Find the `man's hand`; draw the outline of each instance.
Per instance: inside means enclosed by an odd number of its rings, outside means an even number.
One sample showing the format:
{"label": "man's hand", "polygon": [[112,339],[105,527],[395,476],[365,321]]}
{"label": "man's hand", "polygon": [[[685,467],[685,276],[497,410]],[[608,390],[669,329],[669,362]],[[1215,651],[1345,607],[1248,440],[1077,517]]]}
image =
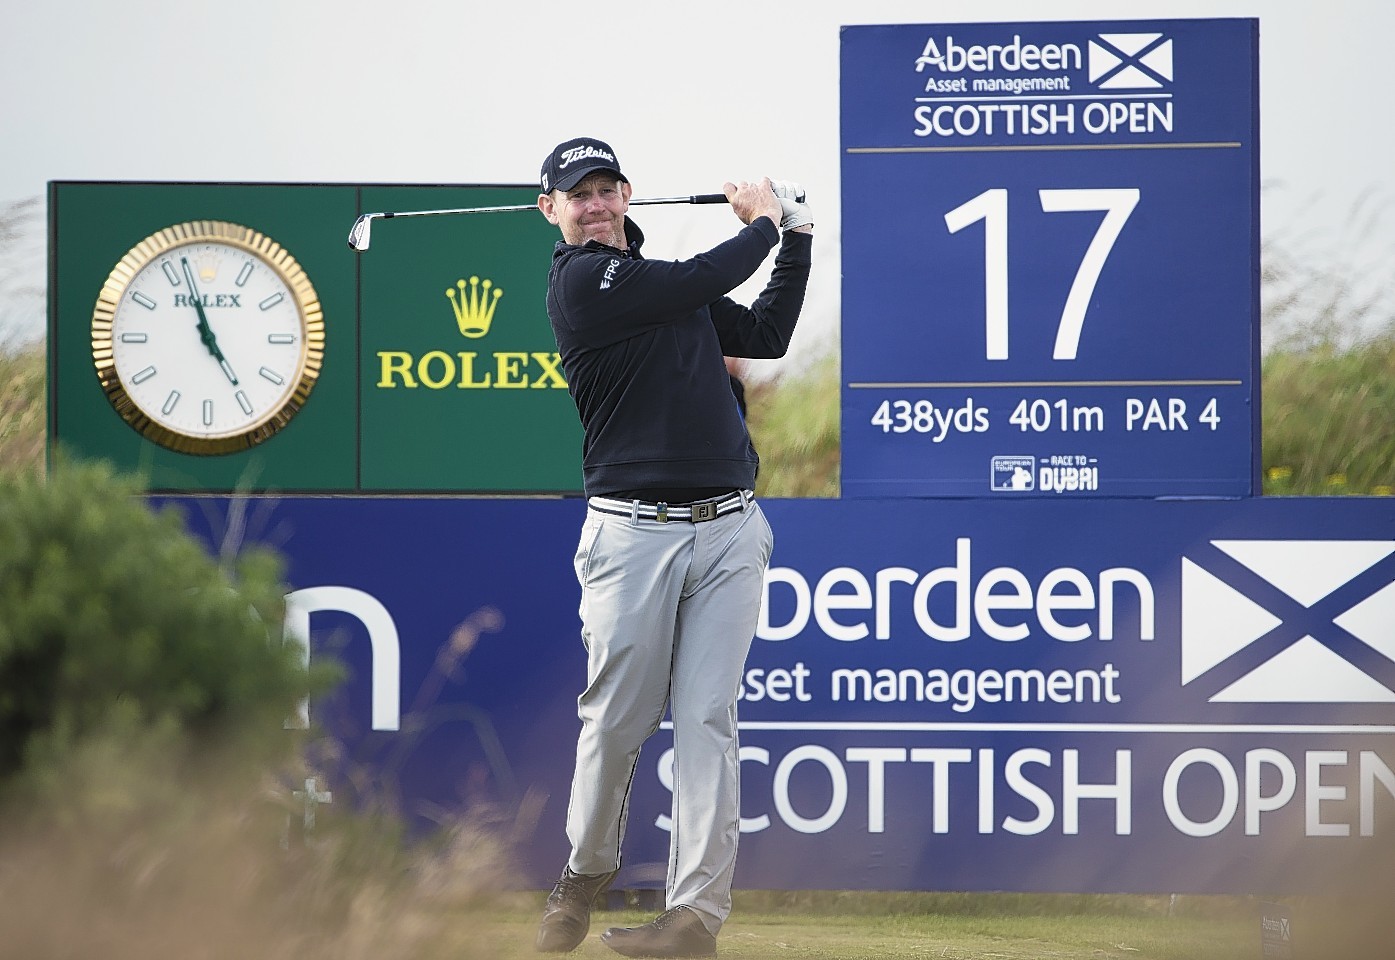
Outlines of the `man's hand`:
{"label": "man's hand", "polygon": [[[811,209],[805,201],[805,191],[799,184],[788,181],[773,181],[773,191],[781,204],[782,218],[779,225],[783,231],[801,228],[812,228],[813,220]],[[807,229],[802,232],[811,232],[811,229]]]}
{"label": "man's hand", "polygon": [[761,216],[769,217],[777,226],[783,218],[782,208],[769,178],[763,178],[760,182],[754,183],[743,181],[735,184],[728,182],[724,184],[723,190],[734,212],[742,222],[748,225]]}

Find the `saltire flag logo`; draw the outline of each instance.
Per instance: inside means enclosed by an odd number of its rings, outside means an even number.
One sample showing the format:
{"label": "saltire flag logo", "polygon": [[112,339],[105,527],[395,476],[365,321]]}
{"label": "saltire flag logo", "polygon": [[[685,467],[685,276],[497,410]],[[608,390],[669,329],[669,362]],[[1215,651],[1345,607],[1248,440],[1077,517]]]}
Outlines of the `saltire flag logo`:
{"label": "saltire flag logo", "polygon": [[1395,703],[1395,541],[1259,540],[1216,540],[1182,560],[1181,682],[1206,692],[1208,702],[1247,703]]}
{"label": "saltire flag logo", "polygon": [[1090,40],[1088,47],[1089,80],[1101,89],[1158,89],[1174,80],[1173,63],[1173,43],[1170,38],[1164,39],[1161,33],[1110,33],[1099,35],[1098,40]]}

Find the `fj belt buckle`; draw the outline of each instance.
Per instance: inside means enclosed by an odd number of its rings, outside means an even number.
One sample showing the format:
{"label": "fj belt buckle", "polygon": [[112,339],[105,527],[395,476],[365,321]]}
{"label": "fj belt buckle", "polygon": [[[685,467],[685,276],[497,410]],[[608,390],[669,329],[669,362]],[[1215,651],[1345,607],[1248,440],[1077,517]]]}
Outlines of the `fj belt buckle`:
{"label": "fj belt buckle", "polygon": [[691,521],[695,523],[713,520],[717,517],[717,503],[716,501],[693,504]]}

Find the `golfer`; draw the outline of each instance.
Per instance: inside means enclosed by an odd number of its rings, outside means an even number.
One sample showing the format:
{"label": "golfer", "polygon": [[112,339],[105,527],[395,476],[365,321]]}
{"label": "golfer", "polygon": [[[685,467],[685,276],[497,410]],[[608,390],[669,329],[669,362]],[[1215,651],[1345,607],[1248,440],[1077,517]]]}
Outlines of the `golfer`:
{"label": "golfer", "polygon": [[[588,509],[574,561],[581,590],[582,641],[588,656],[587,686],[577,699],[581,727],[566,823],[571,856],[547,901],[535,944],[540,952],[570,952],[587,936],[592,905],[619,871],[631,786],[641,746],[671,709],[675,761],[666,912],[642,927],[608,929],[600,939],[623,956],[702,957],[716,954],[716,937],[728,914],[739,831],[739,776],[736,695],[761,605],[763,577],[774,545],[770,529],[753,494],[758,463],[723,357],[775,358],[786,354],[802,305],[811,261],[812,217],[795,184],[727,182],[723,190],[742,227],[732,238],[686,261],[645,260],[641,230],[626,216],[632,188],[609,144],[582,137],[558,145],[542,163],[538,209],[561,232],[550,270],[547,306],[569,388],[584,427],[583,466]],[[777,242],[779,246],[769,284],[749,308],[726,295],[755,273]]]}

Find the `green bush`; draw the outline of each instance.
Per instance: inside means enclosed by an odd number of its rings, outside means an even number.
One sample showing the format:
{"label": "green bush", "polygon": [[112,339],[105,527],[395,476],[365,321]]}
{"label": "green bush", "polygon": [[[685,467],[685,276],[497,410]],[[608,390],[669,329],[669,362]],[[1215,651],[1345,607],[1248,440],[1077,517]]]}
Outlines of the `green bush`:
{"label": "green bush", "polygon": [[80,960],[161,960],[194,956],[217,960],[316,960],[333,957],[495,957],[498,952],[468,936],[488,916],[490,898],[509,884],[509,847],[492,822],[457,817],[420,852],[405,847],[402,826],[389,812],[362,809],[343,795],[322,806],[311,829],[304,800],[293,793],[312,779],[329,784],[316,761],[339,764],[333,741],[283,727],[300,697],[322,693],[341,671],[319,655],[307,676],[299,646],[281,643],[285,588],[276,554],[248,549],[221,567],[173,511],[153,512],[138,482],[103,465],[58,463],[45,482],[41,471],[0,464],[0,951],[0,959],[62,956]]}
{"label": "green bush", "polygon": [[279,558],[267,551],[246,551],[223,570],[190,534],[174,511],[153,512],[141,498],[140,484],[99,464],[60,465],[46,480],[33,471],[0,471],[0,785],[31,763],[60,760],[90,736],[118,723],[128,730],[172,729],[192,744],[251,736],[283,743],[282,723],[308,688],[300,647],[280,642],[284,587]]}

